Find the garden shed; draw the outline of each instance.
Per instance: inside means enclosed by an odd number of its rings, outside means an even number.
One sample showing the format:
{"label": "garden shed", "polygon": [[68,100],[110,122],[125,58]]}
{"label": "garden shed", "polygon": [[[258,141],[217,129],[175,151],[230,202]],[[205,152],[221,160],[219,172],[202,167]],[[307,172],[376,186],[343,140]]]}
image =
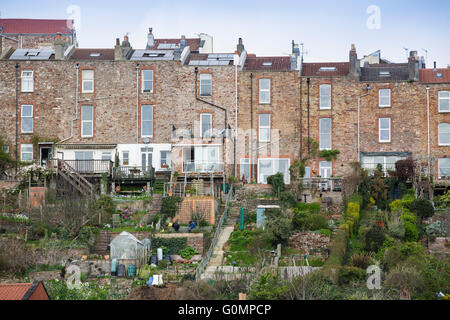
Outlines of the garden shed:
{"label": "garden shed", "polygon": [[111,260],[117,259],[117,265],[124,264],[127,269],[130,264],[134,264],[138,268],[147,262],[145,259],[146,255],[145,248],[144,244],[140,241],[133,235],[125,231],[124,231],[112,240],[110,244],[110,256]]}

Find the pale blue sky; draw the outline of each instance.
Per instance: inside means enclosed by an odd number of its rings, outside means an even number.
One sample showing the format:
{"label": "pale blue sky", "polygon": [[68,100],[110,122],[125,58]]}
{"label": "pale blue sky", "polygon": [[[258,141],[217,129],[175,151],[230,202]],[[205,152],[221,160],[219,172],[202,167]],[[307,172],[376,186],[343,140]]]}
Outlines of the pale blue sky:
{"label": "pale blue sky", "polygon": [[[152,26],[156,37],[178,37],[183,34],[191,38],[202,32],[214,36],[214,52],[234,52],[238,37],[242,37],[247,50],[258,55],[284,55],[290,53],[292,40],[303,42],[308,53],[305,57],[305,61],[347,61],[351,43],[355,43],[359,57],[381,49],[382,56],[396,62],[406,62],[405,48],[417,50],[419,54],[425,56],[423,49],[428,49],[428,67],[432,66],[433,61],[437,61],[439,67],[446,67],[450,62],[450,1],[442,0],[415,1],[399,0],[343,0],[339,1],[325,0],[310,1],[256,0],[209,0],[174,0],[156,1],[150,0],[106,1],[66,0],[52,1],[48,0],[32,1],[0,0],[1,18],[68,18],[67,8],[72,5],[77,5],[80,9],[81,24],[78,33],[80,47],[113,47],[116,38],[121,37],[128,32],[132,46],[136,48],[144,48],[146,41],[148,27]],[[381,29],[368,29],[366,23],[370,15],[365,12],[370,5],[379,6],[381,14]]]}

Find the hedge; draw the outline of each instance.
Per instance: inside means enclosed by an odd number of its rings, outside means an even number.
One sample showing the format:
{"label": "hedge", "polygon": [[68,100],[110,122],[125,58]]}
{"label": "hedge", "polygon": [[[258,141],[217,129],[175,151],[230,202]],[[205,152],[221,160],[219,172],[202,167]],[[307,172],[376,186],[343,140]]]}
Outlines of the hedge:
{"label": "hedge", "polygon": [[336,282],[338,277],[339,270],[342,266],[344,264],[347,252],[348,242],[348,238],[346,230],[340,228],[337,232],[330,251],[330,254],[322,269],[323,274],[330,278],[332,280]]}
{"label": "hedge", "polygon": [[187,245],[187,240],[186,236],[181,238],[152,238],[151,240],[151,244],[152,248],[154,248],[167,247],[169,251],[168,254],[172,255],[179,254],[180,250],[183,250]]}

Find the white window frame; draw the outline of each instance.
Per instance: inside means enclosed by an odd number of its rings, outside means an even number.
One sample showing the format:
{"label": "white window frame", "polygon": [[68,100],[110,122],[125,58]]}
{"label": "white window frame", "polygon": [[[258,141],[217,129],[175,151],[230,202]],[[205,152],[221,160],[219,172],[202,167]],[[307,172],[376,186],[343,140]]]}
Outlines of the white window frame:
{"label": "white window frame", "polygon": [[[379,128],[378,126],[379,134],[379,143],[390,143],[392,138],[391,133],[391,118],[379,118]],[[389,139],[387,140],[383,140],[381,139],[381,135],[382,129],[384,131],[388,130],[389,132]],[[389,120],[389,127],[388,129],[384,128],[383,129],[381,128],[381,124],[382,120],[384,120],[387,119]]]}
{"label": "white window frame", "polygon": [[260,162],[263,161],[271,161],[271,173],[269,176],[275,174],[280,171],[275,171],[275,161],[280,161],[280,160],[288,162],[287,166],[287,170],[283,174],[285,184],[290,184],[290,173],[289,169],[291,164],[290,158],[258,158],[258,183],[261,184],[266,184],[267,182],[261,177]]}
{"label": "white window frame", "polygon": [[[320,110],[329,110],[331,109],[332,101],[332,88],[331,84],[321,84],[319,87],[319,106]],[[322,93],[322,89],[325,87],[329,87],[329,105],[325,105],[324,100],[323,102],[322,97],[325,97],[326,95]]]}
{"label": "white window frame", "polygon": [[[20,149],[21,147],[20,158],[23,163],[24,162],[28,162],[33,161],[33,144],[21,144]],[[22,159],[24,158],[23,155],[25,154],[31,154],[31,159]],[[26,151],[25,153],[24,149],[23,151],[24,147],[27,147],[31,149],[31,151]]]}
{"label": "white window frame", "polygon": [[[258,135],[258,141],[261,142],[270,142],[271,140],[271,114],[259,114],[258,119],[258,126],[259,130]],[[268,116],[269,118],[269,125],[261,125],[261,117],[263,116]],[[267,130],[268,128],[268,139],[266,140],[262,139],[262,135],[261,134],[263,130]]]}
{"label": "white window frame", "polygon": [[[212,114],[210,113],[201,113],[200,116],[200,137],[204,138],[207,137],[211,137],[212,135]],[[208,130],[205,132],[203,132],[204,116],[207,117],[209,117],[209,130]]]}
{"label": "white window frame", "polygon": [[[443,122],[445,123],[440,123],[438,126],[438,145],[441,146],[450,146],[450,143],[441,143],[441,134],[446,134],[450,136],[450,123],[447,123]],[[447,130],[442,132],[443,129],[440,127],[444,127],[445,125],[447,128]]]}
{"label": "white window frame", "polygon": [[160,167],[162,168],[163,164],[164,166],[163,159],[163,153],[165,153],[165,163],[168,167],[169,169],[171,166],[171,151],[167,150],[161,150],[160,153]]}
{"label": "white window frame", "polygon": [[103,151],[105,152],[102,152],[101,159],[103,161],[111,161],[112,157],[112,153],[107,151]]}
{"label": "white window frame", "polygon": [[[122,151],[122,165],[125,166],[129,166],[129,158],[130,152],[126,150]],[[126,162],[128,163],[125,163],[125,158],[127,160]],[[126,153],[126,157],[125,155]]]}
{"label": "white window frame", "polygon": [[[320,147],[319,145],[320,150],[331,150],[332,148],[332,119],[330,118],[320,118],[319,123],[319,136],[320,136],[319,140]],[[329,133],[325,132],[322,132],[322,121],[326,121],[324,120],[329,121],[330,125],[330,131]],[[324,135],[330,136],[329,137],[330,144],[328,148],[328,146],[323,146],[322,143],[324,139],[322,139],[323,134]]]}
{"label": "white window frame", "polygon": [[[389,88],[383,88],[379,89],[379,107],[391,107],[391,89]],[[382,104],[382,97],[381,92],[383,92],[386,91],[390,94],[388,94],[389,102],[388,104]],[[384,98],[386,98],[385,96]]]}
{"label": "white window frame", "polygon": [[[144,69],[141,71],[142,79],[142,93],[153,93],[154,89],[154,71],[151,69]],[[151,88],[150,90],[146,89],[148,90],[144,89],[146,88],[145,84],[147,83],[151,83]],[[147,79],[146,74],[148,74],[151,73],[150,79]]]}
{"label": "white window frame", "polygon": [[[21,92],[34,92],[34,70],[30,69],[23,69],[21,72]],[[25,76],[24,73],[31,73],[31,75],[29,75]]]}
{"label": "white window frame", "polygon": [[[82,77],[82,93],[93,93],[94,91],[94,82],[95,74],[94,70],[89,69],[85,69],[84,71],[83,69],[81,73]],[[86,83],[91,83],[92,85],[92,89],[90,90],[85,89],[85,84],[88,84]],[[91,79],[87,77],[87,73],[92,74],[92,79]]]}
{"label": "white window frame", "polygon": [[[153,111],[154,106],[152,105],[142,105],[141,108],[141,137],[153,137],[154,126],[153,119]],[[144,108],[151,108],[151,119],[144,120],[144,111],[143,113]],[[149,135],[147,134],[146,136],[144,133],[144,123],[151,123],[151,134]]]}
{"label": "white window frame", "polygon": [[[271,102],[271,79],[269,78],[261,78],[263,79],[259,79],[259,104],[270,104]],[[269,93],[268,94],[268,100],[264,100],[263,98],[263,94],[261,94],[265,92]],[[267,81],[268,83],[268,88],[263,88],[263,87],[262,83],[264,82]]]}
{"label": "white window frame", "polygon": [[241,158],[240,161],[240,166],[239,175],[241,176],[237,178],[240,180],[241,180],[243,175],[245,175],[244,172],[244,167],[248,166],[248,180],[246,176],[246,178],[248,183],[250,183],[251,178],[250,176],[251,172],[250,163],[250,159],[248,158]]}
{"label": "white window frame", "polygon": [[[319,174],[321,177],[322,178],[331,178],[332,174],[333,176],[332,169],[332,162],[330,161],[320,161],[319,166]],[[322,170],[326,170],[324,169],[329,169],[329,176],[325,177],[322,173]]]}
{"label": "white window frame", "polygon": [[[446,159],[447,162],[449,162],[449,166],[448,168],[450,168],[450,158],[439,158],[438,161],[438,179],[442,179],[447,178],[447,180],[450,176],[450,173],[449,176],[446,176],[440,175],[440,168],[443,167],[441,163],[441,160],[443,163]],[[448,167],[444,167],[446,168]]]}
{"label": "white window frame", "polygon": [[[438,94],[438,112],[443,113],[450,113],[450,91],[439,91]],[[447,100],[448,102],[449,108],[446,110],[441,109],[441,100]],[[446,94],[447,96],[445,97],[441,96],[441,94]]]}
{"label": "white window frame", "polygon": [[[208,73],[202,73],[204,74],[200,74],[200,96],[207,97],[211,97],[212,95],[212,74]],[[206,92],[205,94],[205,90],[204,88],[205,86],[209,86],[209,92]]]}
{"label": "white window frame", "polygon": [[[93,137],[94,131],[94,107],[90,105],[86,105],[81,107],[81,137],[84,138],[89,138]],[[90,108],[92,111],[92,120],[84,120],[84,116],[86,108]],[[84,134],[85,123],[86,125],[87,123],[91,123],[91,134]]]}
{"label": "white window frame", "polygon": [[[34,106],[32,105],[22,105],[21,108],[21,133],[33,133],[34,131]],[[27,120],[31,119],[31,131],[25,131],[23,126],[25,118]],[[31,115],[29,116],[24,116],[24,107],[31,107]]]}

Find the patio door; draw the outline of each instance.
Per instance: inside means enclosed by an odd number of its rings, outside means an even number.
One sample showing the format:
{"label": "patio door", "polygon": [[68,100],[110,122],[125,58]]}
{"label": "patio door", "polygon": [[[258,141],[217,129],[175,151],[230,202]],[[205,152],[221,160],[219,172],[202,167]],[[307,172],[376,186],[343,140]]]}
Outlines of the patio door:
{"label": "patio door", "polygon": [[86,173],[93,172],[93,162],[94,158],[93,151],[76,151],[75,154],[75,164],[74,168],[77,172],[81,172]]}
{"label": "patio door", "polygon": [[142,148],[141,151],[141,161],[143,171],[150,170],[152,166],[152,162],[153,148]]}

